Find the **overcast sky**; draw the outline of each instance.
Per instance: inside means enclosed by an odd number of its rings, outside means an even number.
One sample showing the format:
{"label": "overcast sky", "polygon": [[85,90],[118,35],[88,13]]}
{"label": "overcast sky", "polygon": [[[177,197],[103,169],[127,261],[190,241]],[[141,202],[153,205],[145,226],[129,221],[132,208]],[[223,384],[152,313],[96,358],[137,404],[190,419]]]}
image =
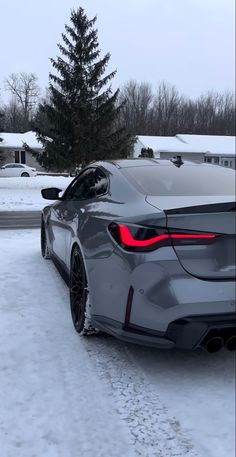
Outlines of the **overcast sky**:
{"label": "overcast sky", "polygon": [[117,74],[113,83],[114,87],[120,86],[130,79],[150,82],[155,87],[160,80],[166,80],[177,86],[180,92],[193,97],[209,90],[221,91],[234,90],[235,82],[235,52],[234,45],[235,27],[234,0],[85,0],[77,2],[73,0],[0,0],[0,86],[3,99],[4,78],[12,72],[32,72],[38,75],[40,87],[45,87],[48,82],[48,74],[51,69],[49,58],[58,55],[57,43],[61,41],[60,35],[64,30],[64,24],[69,22],[70,9],[82,6],[90,18],[97,14],[97,23],[100,47],[103,53],[111,52],[111,62],[110,69],[117,69]]}

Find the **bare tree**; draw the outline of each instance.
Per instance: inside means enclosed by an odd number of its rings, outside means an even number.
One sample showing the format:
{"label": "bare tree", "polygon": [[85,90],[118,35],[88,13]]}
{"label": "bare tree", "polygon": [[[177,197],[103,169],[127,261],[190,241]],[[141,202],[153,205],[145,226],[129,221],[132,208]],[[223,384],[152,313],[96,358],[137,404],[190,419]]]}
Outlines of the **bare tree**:
{"label": "bare tree", "polygon": [[23,123],[24,129],[27,129],[34,113],[38,102],[38,98],[40,93],[40,89],[37,83],[37,76],[32,73],[13,73],[5,80],[6,90],[10,92],[12,96],[13,102],[20,106],[23,118]]}
{"label": "bare tree", "polygon": [[126,126],[130,129],[132,133],[136,134],[137,132],[144,135],[149,133],[150,116],[153,99],[153,95],[151,85],[145,82],[141,83],[131,80],[122,88],[120,98],[121,102],[125,102],[122,112],[124,122]]}
{"label": "bare tree", "polygon": [[11,99],[9,103],[4,106],[4,127],[5,131],[10,132],[22,132],[26,131],[30,128],[29,123],[30,122],[26,123],[21,107],[18,102],[14,99]]}
{"label": "bare tree", "polygon": [[166,136],[167,135],[173,135],[177,133],[178,117],[180,104],[182,103],[182,99],[176,87],[162,80],[159,85],[156,93],[154,97],[154,108],[153,121],[154,123],[153,128],[154,134]]}
{"label": "bare tree", "polygon": [[222,94],[211,92],[202,95],[195,100],[193,100],[180,94],[176,87],[164,81],[160,82],[155,93],[153,93],[151,86],[145,82],[140,84],[132,80],[127,83],[121,91],[121,99],[124,103],[124,107],[122,112],[123,120],[134,135],[154,135],[167,136],[174,135],[178,133],[186,133],[216,135],[235,135],[235,97],[233,93],[227,92]]}

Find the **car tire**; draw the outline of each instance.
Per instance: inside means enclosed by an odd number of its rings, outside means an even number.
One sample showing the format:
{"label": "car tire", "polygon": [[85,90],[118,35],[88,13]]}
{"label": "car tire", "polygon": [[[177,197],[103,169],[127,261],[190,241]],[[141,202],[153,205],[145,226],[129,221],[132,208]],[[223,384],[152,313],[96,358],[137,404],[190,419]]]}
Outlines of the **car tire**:
{"label": "car tire", "polygon": [[71,260],[70,279],[70,300],[71,314],[74,327],[77,332],[81,335],[88,335],[98,333],[98,331],[92,327],[89,316],[89,304],[88,300],[89,294],[87,277],[83,259],[80,250],[77,245],[72,252]]}
{"label": "car tire", "polygon": [[43,220],[42,219],[41,226],[41,253],[43,258],[46,259],[50,259],[51,257],[50,251],[48,245],[46,233],[45,224]]}
{"label": "car tire", "polygon": [[30,176],[28,172],[23,172],[21,175],[21,177],[29,177]]}

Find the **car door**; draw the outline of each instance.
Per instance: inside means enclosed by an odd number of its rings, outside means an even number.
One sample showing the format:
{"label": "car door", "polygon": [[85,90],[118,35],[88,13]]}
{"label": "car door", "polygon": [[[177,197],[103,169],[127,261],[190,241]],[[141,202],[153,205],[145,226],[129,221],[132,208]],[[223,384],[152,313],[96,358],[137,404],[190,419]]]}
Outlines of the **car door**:
{"label": "car door", "polygon": [[8,176],[11,177],[16,177],[20,176],[20,171],[19,166],[20,165],[12,163],[14,164],[11,164],[7,165],[8,171]]}
{"label": "car door", "polygon": [[12,176],[16,177],[20,177],[22,173],[24,170],[22,166],[23,165],[17,164],[13,164],[12,172]]}
{"label": "car door", "polygon": [[80,173],[80,174],[71,184],[66,190],[60,201],[53,205],[51,213],[50,222],[53,236],[51,242],[53,251],[59,260],[63,263],[65,267],[68,267],[67,254],[67,249],[70,243],[71,238],[76,234],[80,224],[83,213],[82,207],[84,201],[93,199],[95,196],[95,168],[88,168]]}

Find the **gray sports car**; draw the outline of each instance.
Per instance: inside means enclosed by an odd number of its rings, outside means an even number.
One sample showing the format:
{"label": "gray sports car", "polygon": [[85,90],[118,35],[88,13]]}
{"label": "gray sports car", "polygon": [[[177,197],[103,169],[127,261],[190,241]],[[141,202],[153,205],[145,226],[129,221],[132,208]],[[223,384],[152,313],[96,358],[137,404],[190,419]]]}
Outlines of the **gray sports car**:
{"label": "gray sports car", "polygon": [[61,189],[53,188],[42,190],[43,198],[57,201],[43,209],[42,216],[41,241],[43,258],[52,258],[69,286],[72,319],[78,334],[89,334],[101,330],[126,341],[164,348],[181,347],[191,349],[203,347],[212,353],[224,347],[230,350],[236,350],[235,277],[235,172],[217,165],[186,163],[179,157],[173,160],[133,159],[92,163],[82,170],[60,197]]}

